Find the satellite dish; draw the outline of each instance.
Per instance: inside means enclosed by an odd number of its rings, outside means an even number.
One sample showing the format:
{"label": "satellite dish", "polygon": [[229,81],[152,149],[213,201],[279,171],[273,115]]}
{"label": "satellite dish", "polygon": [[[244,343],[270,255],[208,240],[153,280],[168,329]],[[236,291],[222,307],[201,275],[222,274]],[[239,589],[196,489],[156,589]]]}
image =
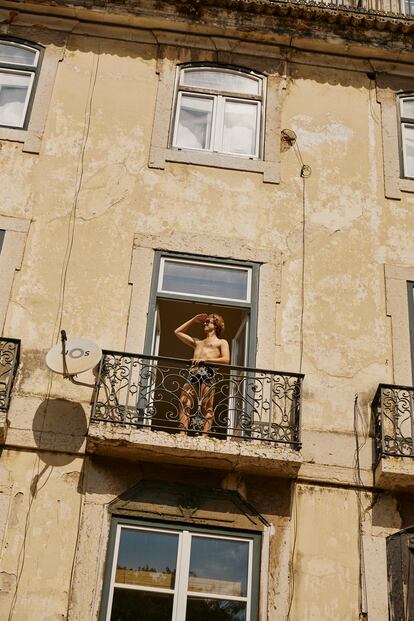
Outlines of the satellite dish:
{"label": "satellite dish", "polygon": [[48,368],[54,372],[61,374],[74,375],[88,371],[97,365],[101,358],[102,354],[102,350],[97,344],[90,340],[83,338],[77,338],[63,341],[65,348],[66,369],[64,369],[64,364],[62,352],[62,341],[49,350],[46,356],[46,364]]}

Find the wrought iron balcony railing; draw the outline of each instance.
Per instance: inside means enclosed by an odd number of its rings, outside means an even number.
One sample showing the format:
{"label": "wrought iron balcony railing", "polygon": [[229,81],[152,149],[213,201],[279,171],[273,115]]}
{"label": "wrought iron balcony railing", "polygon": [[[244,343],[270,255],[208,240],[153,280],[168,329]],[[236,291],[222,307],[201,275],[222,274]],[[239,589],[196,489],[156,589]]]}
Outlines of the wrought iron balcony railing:
{"label": "wrought iron balcony railing", "polygon": [[376,458],[377,462],[383,457],[389,456],[400,457],[414,457],[413,439],[414,435],[414,387],[380,384],[372,403],[372,408],[374,424]]}
{"label": "wrought iron balcony railing", "polygon": [[[350,10],[354,10],[360,13],[380,13],[389,14],[403,18],[414,18],[414,0],[319,0],[321,6],[327,5],[329,8],[334,9],[340,7],[345,7]],[[309,3],[309,0],[301,0],[305,3]]]}
{"label": "wrought iron balcony railing", "polygon": [[104,351],[98,375],[92,412],[92,421],[102,421],[119,425],[131,425],[137,428],[195,435],[201,434],[224,439],[256,440],[287,445],[295,449],[300,449],[300,423],[302,374],[286,373],[225,365],[192,367],[190,362],[173,358],[157,357],[109,351]]}
{"label": "wrought iron balcony railing", "polygon": [[0,412],[7,412],[9,406],[13,384],[19,363],[20,349],[20,341],[16,339],[6,338],[0,337]]}

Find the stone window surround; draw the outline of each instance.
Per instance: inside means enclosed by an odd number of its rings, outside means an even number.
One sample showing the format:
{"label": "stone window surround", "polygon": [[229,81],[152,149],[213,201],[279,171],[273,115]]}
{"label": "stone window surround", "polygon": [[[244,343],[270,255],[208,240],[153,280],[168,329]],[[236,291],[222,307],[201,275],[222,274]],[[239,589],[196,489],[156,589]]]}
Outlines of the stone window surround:
{"label": "stone window surround", "polygon": [[35,44],[43,48],[43,56],[39,66],[29,121],[26,129],[20,128],[14,128],[0,127],[0,140],[23,143],[22,152],[39,154],[54,84],[59,61],[63,59],[64,43],[64,37],[59,33],[42,32],[35,28],[25,29],[20,27],[6,26],[6,28],[0,26],[0,39],[7,40],[14,40],[18,39],[28,44]]}
{"label": "stone window surround", "polygon": [[[263,182],[280,184],[280,144],[282,91],[284,87],[284,80],[278,72],[280,61],[270,60],[244,54],[231,54],[227,52],[170,46],[160,46],[157,68],[159,80],[149,159],[149,168],[164,169],[167,162],[201,165],[227,169],[263,173]],[[201,63],[203,62],[226,66],[232,65],[254,71],[266,77],[264,104],[264,114],[265,124],[263,136],[263,159],[252,159],[217,153],[169,148],[169,141],[171,122],[173,114],[176,84],[177,67],[182,64]]]}
{"label": "stone window surround", "polygon": [[385,265],[386,305],[387,316],[391,318],[392,347],[393,363],[393,384],[409,386],[413,385],[410,333],[409,308],[407,290],[407,283],[411,281],[414,282],[414,267],[391,265]]}
{"label": "stone window surround", "polygon": [[401,192],[407,192],[414,193],[414,179],[410,179],[401,177],[400,134],[398,103],[398,96],[402,94],[414,93],[414,79],[404,76],[394,76],[383,73],[378,75],[377,80],[377,101],[381,107],[381,116],[385,196],[386,198],[397,199],[402,199]]}
{"label": "stone window surround", "polygon": [[[4,216],[0,215],[0,229],[5,230],[4,240],[0,255],[0,272],[1,276],[0,283],[0,331],[3,336],[4,327],[15,271],[20,269],[24,251],[28,231],[30,225],[30,221],[24,219]],[[5,336],[15,336],[6,334]]]}
{"label": "stone window surround", "polygon": [[180,253],[185,249],[186,253],[203,257],[222,259],[233,259],[241,261],[261,263],[259,275],[259,292],[257,326],[257,339],[256,364],[258,368],[273,368],[276,344],[276,304],[280,302],[282,254],[240,243],[238,239],[233,240],[216,237],[212,241],[199,234],[189,236],[183,233],[177,233],[167,238],[161,235],[135,234],[129,280],[132,290],[125,346],[126,351],[143,353],[147,321],[148,303],[150,297],[155,251],[166,251]]}
{"label": "stone window surround", "polygon": [[[77,547],[74,578],[71,587],[68,621],[84,621],[86,617],[91,620],[99,618],[99,611],[101,606],[106,560],[110,538],[112,515],[122,517],[135,518],[141,520],[156,519],[161,521],[164,514],[160,512],[158,507],[148,502],[144,511],[113,511],[111,507],[117,500],[116,494],[92,494],[84,498],[79,527],[80,536]],[[259,597],[259,621],[268,621],[268,603],[270,548],[271,538],[276,533],[273,524],[254,527],[251,521],[247,530],[261,534]],[[285,619],[289,603],[288,575],[289,571],[289,527],[283,534],[283,554],[281,560],[284,566],[281,575],[282,596],[280,600],[280,620]],[[220,518],[224,517],[224,526],[228,529],[228,513],[218,513],[214,520],[204,519],[198,524],[214,528],[220,527]],[[184,514],[179,522],[190,526],[198,522],[190,515],[187,519]],[[172,524],[171,518],[164,517],[167,523]],[[178,513],[186,508],[176,507]],[[233,528],[238,528],[234,523]]]}

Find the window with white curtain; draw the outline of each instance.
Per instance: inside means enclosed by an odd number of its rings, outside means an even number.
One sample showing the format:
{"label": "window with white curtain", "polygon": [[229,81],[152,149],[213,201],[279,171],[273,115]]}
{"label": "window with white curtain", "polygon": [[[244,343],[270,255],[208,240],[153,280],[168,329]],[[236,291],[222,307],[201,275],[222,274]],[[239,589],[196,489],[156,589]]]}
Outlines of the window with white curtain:
{"label": "window with white curtain", "polygon": [[403,177],[414,178],[414,94],[400,97],[400,110],[401,132],[402,161],[403,169]]}
{"label": "window with white curtain", "polygon": [[251,72],[219,67],[193,67],[180,67],[177,83],[175,113],[173,127],[172,148],[189,149],[222,153],[260,159],[262,147],[261,142],[263,111],[264,78]]}
{"label": "window with white curtain", "polygon": [[31,45],[10,40],[0,39],[0,127],[24,128],[27,123],[29,106],[33,92],[34,84],[39,64],[40,50]]}

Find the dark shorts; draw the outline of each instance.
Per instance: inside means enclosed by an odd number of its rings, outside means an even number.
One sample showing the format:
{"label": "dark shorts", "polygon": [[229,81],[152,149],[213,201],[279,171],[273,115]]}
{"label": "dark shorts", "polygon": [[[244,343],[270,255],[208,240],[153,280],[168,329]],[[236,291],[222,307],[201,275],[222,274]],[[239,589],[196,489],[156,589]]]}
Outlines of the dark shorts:
{"label": "dark shorts", "polygon": [[214,382],[214,370],[210,367],[201,365],[196,367],[192,367],[189,372],[188,380],[190,384],[195,385],[200,385],[204,384],[210,387]]}

